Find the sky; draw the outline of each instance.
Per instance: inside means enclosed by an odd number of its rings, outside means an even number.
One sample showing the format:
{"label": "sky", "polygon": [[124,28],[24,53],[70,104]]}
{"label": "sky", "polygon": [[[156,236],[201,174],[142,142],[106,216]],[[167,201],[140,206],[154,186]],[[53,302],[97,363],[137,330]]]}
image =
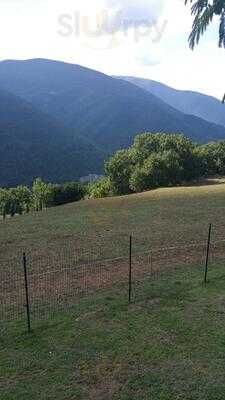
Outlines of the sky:
{"label": "sky", "polygon": [[192,20],[189,8],[184,6],[184,0],[0,0],[0,29],[1,47],[0,60],[13,59],[48,58],[82,65],[112,75],[127,75],[156,80],[169,85],[178,89],[195,90],[217,97],[221,99],[225,90],[225,49],[218,49],[218,19],[214,20],[212,25],[196,49],[192,52],[188,46],[188,36],[191,30]]}

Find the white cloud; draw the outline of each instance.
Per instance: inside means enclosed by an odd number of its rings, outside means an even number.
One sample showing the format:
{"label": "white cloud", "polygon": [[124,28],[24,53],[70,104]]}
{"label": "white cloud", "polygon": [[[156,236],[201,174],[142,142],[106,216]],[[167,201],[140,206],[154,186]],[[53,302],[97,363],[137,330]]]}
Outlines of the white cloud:
{"label": "white cloud", "polygon": [[162,12],[163,0],[109,0],[105,0],[106,10],[110,13],[112,13],[111,23],[113,28],[118,30],[123,29],[127,29],[131,28],[136,27],[155,24],[156,21]]}

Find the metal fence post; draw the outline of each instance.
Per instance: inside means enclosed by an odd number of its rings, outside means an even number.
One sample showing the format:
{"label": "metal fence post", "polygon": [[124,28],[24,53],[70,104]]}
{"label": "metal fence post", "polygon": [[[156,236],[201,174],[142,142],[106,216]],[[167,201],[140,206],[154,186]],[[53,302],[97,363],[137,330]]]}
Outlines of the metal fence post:
{"label": "metal fence post", "polygon": [[209,256],[211,240],[211,237],[212,225],[210,222],[208,233],[207,248],[206,254],[205,271],[204,282],[206,285],[207,281],[208,272]]}
{"label": "metal fence post", "polygon": [[130,236],[129,251],[129,304],[131,303],[132,289],[132,236]]}
{"label": "metal fence post", "polygon": [[25,293],[26,301],[26,305],[27,323],[28,331],[30,334],[31,330],[31,326],[30,313],[29,294],[28,283],[27,266],[27,259],[25,251],[23,254],[23,261],[24,275]]}

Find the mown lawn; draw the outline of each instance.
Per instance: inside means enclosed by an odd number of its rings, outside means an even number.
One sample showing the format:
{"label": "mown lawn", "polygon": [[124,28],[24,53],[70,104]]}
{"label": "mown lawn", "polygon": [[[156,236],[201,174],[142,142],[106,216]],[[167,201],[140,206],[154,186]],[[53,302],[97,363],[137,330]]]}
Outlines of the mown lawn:
{"label": "mown lawn", "polygon": [[75,249],[88,249],[93,248],[100,238],[108,243],[113,243],[111,236],[118,239],[119,234],[124,235],[124,241],[119,239],[119,243],[127,243],[127,236],[132,233],[141,243],[142,237],[152,246],[158,247],[206,240],[209,221],[213,223],[213,235],[214,239],[225,238],[225,183],[215,185],[173,188],[162,189],[135,195],[97,200],[89,200],[47,210],[42,212],[0,221],[0,258],[6,258],[16,254],[20,255],[23,250],[36,254],[48,255],[71,245]]}
{"label": "mown lawn", "polygon": [[135,297],[132,305],[127,305],[127,292],[125,288],[99,293],[92,297],[81,299],[70,312],[59,314],[50,320],[35,322],[33,334],[27,335],[23,322],[6,325],[1,322],[0,339],[0,398],[6,400],[46,400],[50,399],[59,400],[104,400],[108,399],[117,400],[224,400],[225,389],[225,267],[210,266],[210,280],[206,287],[202,282],[202,272],[200,268],[178,272],[170,278],[154,282],[147,282],[135,288]]}

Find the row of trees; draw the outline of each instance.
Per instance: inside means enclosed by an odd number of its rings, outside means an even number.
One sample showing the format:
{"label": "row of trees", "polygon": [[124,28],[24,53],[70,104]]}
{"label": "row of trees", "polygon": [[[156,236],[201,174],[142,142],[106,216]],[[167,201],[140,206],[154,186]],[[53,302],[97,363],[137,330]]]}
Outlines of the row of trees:
{"label": "row of trees", "polygon": [[204,176],[225,175],[225,141],[203,145],[194,144],[191,140],[182,135],[154,134],[149,134],[145,133],[136,137],[133,145],[127,150],[121,150],[114,154],[112,158],[105,164],[105,168],[106,178],[92,185],[90,192],[91,197],[105,197],[106,195],[120,195],[147,190],[163,186],[172,186],[177,185],[197,179]]}
{"label": "row of trees", "polygon": [[136,136],[134,143],[129,149],[116,152],[105,164],[105,172],[106,176],[101,180],[89,185],[85,185],[76,182],[61,184],[55,184],[45,183],[39,178],[34,181],[31,189],[25,186],[20,186],[10,189],[0,189],[0,214],[4,219],[7,215],[11,215],[27,213],[31,210],[40,211],[44,208],[57,206],[72,202],[78,201],[85,197],[96,198],[140,192],[164,186],[173,186],[192,181],[204,176],[225,175],[225,141],[200,145],[195,144],[189,139],[182,135],[172,134],[151,134],[147,133]]}
{"label": "row of trees", "polygon": [[82,184],[76,182],[66,183],[61,185],[59,184],[51,184],[43,182],[39,177],[33,183],[32,189],[25,186],[19,186],[15,188],[7,189],[0,188],[0,214],[4,218],[8,215],[13,216],[17,214],[29,213],[31,210],[40,211],[44,208],[56,206],[77,201],[82,199],[86,193],[85,188]]}

